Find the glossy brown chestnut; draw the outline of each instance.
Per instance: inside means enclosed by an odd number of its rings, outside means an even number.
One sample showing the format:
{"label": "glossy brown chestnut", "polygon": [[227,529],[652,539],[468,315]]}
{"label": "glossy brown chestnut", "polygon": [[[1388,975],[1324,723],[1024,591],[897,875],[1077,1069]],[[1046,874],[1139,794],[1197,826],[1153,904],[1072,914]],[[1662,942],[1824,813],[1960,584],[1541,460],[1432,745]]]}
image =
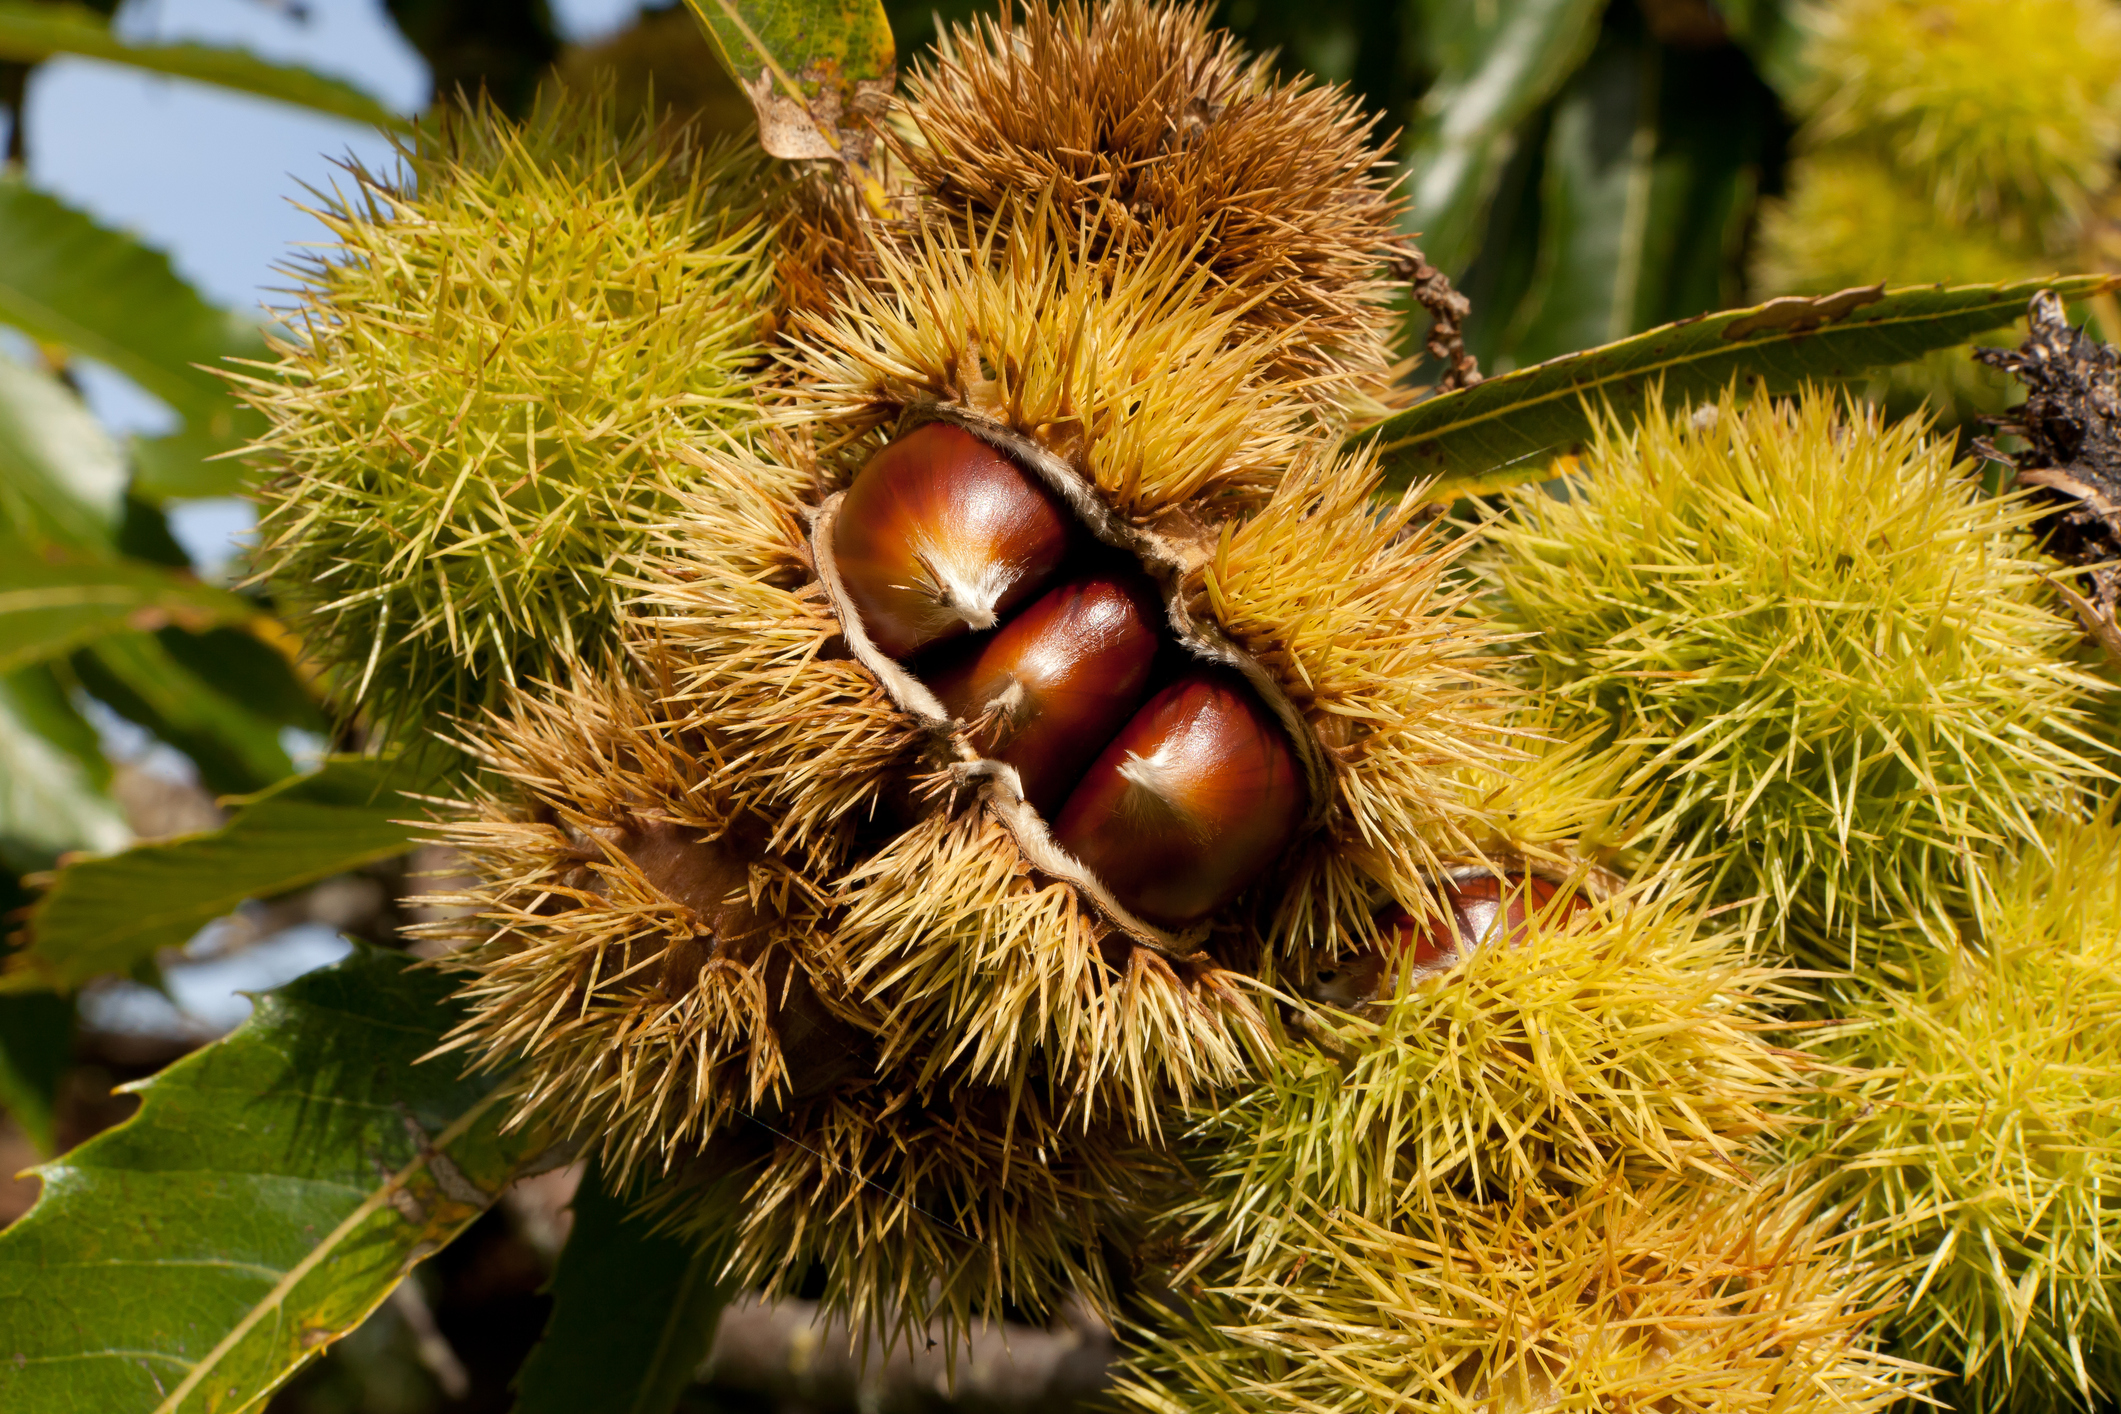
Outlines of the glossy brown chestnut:
{"label": "glossy brown chestnut", "polygon": [[1177,927],[1200,920],[1236,896],[1289,845],[1303,814],[1304,788],[1288,738],[1250,689],[1229,672],[1203,669],[1189,671],[1150,699],[1120,730],[1067,800],[1054,825],[1054,839],[1102,880],[1121,904],[1150,922]]}
{"label": "glossy brown chestnut", "polygon": [[872,642],[887,656],[901,659],[933,643],[994,625],[1051,581],[1070,545],[1072,518],[1055,495],[989,445],[957,426],[938,422],[924,425],[882,449],[866,464],[839,505],[831,545],[843,586]]}
{"label": "glossy brown chestnut", "polygon": [[[1452,879],[1444,889],[1444,900],[1452,915],[1449,937],[1434,916],[1420,917],[1396,907],[1377,920],[1386,944],[1383,951],[1360,954],[1318,971],[1313,994],[1320,999],[1345,1006],[1389,997],[1395,984],[1396,960],[1417,975],[1443,972],[1474,948],[1499,943],[1510,948],[1524,943],[1532,919],[1548,909],[1561,886],[1540,876],[1510,870],[1502,875],[1478,874]],[[1558,916],[1565,917],[1589,907],[1586,898],[1576,892],[1563,905]]]}
{"label": "glossy brown chestnut", "polygon": [[975,742],[980,751],[1017,769],[1026,800],[1044,814],[1059,806],[1093,759],[1141,703],[1158,650],[1162,608],[1153,584],[1143,575],[1125,572],[1078,577],[1051,589],[960,660],[928,679],[928,684],[951,714],[968,721],[991,714]]}
{"label": "glossy brown chestnut", "polygon": [[[1464,951],[1487,945],[1519,946],[1524,942],[1532,919],[1548,908],[1561,887],[1547,878],[1513,870],[1500,875],[1480,874],[1455,879],[1445,888],[1445,900],[1452,913],[1453,938],[1439,938],[1434,919],[1419,920],[1401,910],[1382,924],[1388,936],[1396,936],[1410,964],[1418,969],[1448,966]],[[1581,893],[1572,894],[1559,914],[1564,918],[1589,906]]]}

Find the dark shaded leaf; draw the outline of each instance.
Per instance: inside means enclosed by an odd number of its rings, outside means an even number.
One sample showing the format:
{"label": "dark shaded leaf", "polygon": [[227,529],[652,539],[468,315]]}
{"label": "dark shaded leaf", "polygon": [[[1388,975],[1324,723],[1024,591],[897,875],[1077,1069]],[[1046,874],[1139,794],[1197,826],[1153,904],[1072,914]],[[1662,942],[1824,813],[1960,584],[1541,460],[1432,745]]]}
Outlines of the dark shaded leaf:
{"label": "dark shaded leaf", "polygon": [[1551,106],[1534,115],[1512,138],[1513,154],[1503,170],[1486,219],[1481,250],[1457,283],[1473,306],[1464,331],[1465,346],[1491,374],[1507,366],[1497,362],[1537,277],[1542,229],[1541,193],[1552,113]]}
{"label": "dark shaded leaf", "polygon": [[1762,169],[1778,159],[1782,137],[1773,97],[1738,50],[1725,45],[1703,52],[1678,51],[1654,41],[1631,10],[1610,13],[1598,48],[1557,99],[1542,168],[1540,245],[1534,273],[1502,340],[1480,349],[1495,372],[1620,339],[1644,329],[1726,307],[1739,298],[1744,241]]}
{"label": "dark shaded leaf", "polygon": [[28,946],[13,959],[21,975],[69,987],[102,973],[125,971],[165,947],[181,946],[202,927],[253,898],[269,898],[407,851],[413,830],[391,821],[410,812],[394,788],[416,785],[386,762],[336,757],[319,770],[238,802],[231,822],[216,831],[135,846],[121,853],[69,863],[28,916]]}
{"label": "dark shaded leaf", "polygon": [[1658,137],[1632,332],[1734,305],[1743,298],[1745,246],[1762,183],[1781,172],[1791,132],[1774,95],[1741,51],[1727,46],[1699,53],[1664,52],[1658,88]]}
{"label": "dark shaded leaf", "polygon": [[193,567],[190,555],[176,539],[169,526],[167,515],[159,504],[128,493],[117,540],[117,549],[125,556],[150,563],[188,571]]}
{"label": "dark shaded leaf", "polygon": [[58,1085],[72,1061],[74,1008],[72,1000],[47,991],[16,995],[0,995],[0,1103],[44,1155],[55,1152],[54,1120]]}
{"label": "dark shaded leaf", "polygon": [[1400,487],[1431,476],[1444,478],[1434,493],[1447,498],[1543,478],[1549,458],[1578,446],[1589,430],[1591,409],[1604,403],[1625,419],[1637,415],[1651,386],[1661,383],[1672,404],[1715,395],[1733,381],[1758,380],[1771,390],[1790,389],[1805,381],[1846,379],[1956,345],[2018,319],[2032,294],[2045,287],[2075,301],[2114,286],[2112,276],[2073,276],[2005,284],[1853,291],[1817,299],[1788,298],[1671,324],[1627,339],[1498,376],[1473,387],[1433,397],[1359,435],[1358,442],[1376,439],[1389,486]]}
{"label": "dark shaded leaf", "polygon": [[732,1293],[715,1279],[725,1253],[698,1250],[674,1237],[655,1233],[623,1197],[604,1193],[599,1168],[591,1167],[573,1200],[574,1223],[552,1282],[554,1305],[544,1336],[518,1375],[515,1414],[576,1414],[593,1409],[608,1414],[668,1414],[708,1353],[720,1313]]}
{"label": "dark shaded leaf", "polygon": [[227,414],[232,402],[218,376],[196,365],[215,365],[225,356],[261,357],[266,351],[257,327],[206,303],[172,270],[166,257],[11,177],[0,177],[0,319],[42,340],[108,364],[201,426]]}
{"label": "dark shaded leaf", "polygon": [[464,1079],[454,1061],[419,1063],[456,1017],[444,978],[367,949],[264,997],[245,1026],[140,1086],[144,1105],[132,1120],[38,1171],[45,1188],[34,1210],[0,1236],[0,1406],[13,1414],[107,1414],[248,1409],[373,1311],[415,1263],[452,1239],[495,1198],[541,1146],[529,1133],[501,1134],[505,1108],[491,1078]]}
{"label": "dark shaded leaf", "polygon": [[103,638],[69,660],[83,687],[109,707],[191,757],[208,789],[221,794],[257,791],[286,777],[294,768],[281,741],[279,724],[255,711],[246,696],[220,692],[184,667],[170,651],[161,634],[127,633]]}
{"label": "dark shaded leaf", "polygon": [[1715,0],[1732,40],[1748,55],[1759,73],[1786,103],[1792,101],[1809,75],[1804,61],[1805,33],[1797,18],[1798,0]]}
{"label": "dark shaded leaf", "polygon": [[1566,86],[1555,105],[1544,166],[1541,234],[1536,279],[1507,351],[1515,363],[1527,363],[1622,338],[1636,330],[1635,317],[1649,244],[1662,51],[1635,26],[1609,27],[1591,57]]}
{"label": "dark shaded leaf", "polygon": [[285,655],[249,631],[223,627],[196,633],[171,628],[155,635],[172,659],[205,685],[233,701],[240,702],[250,715],[275,726],[289,726],[316,733],[325,733],[331,726],[318,702],[305,687]]}
{"label": "dark shaded leaf", "polygon": [[1430,47],[1441,73],[1418,107],[1403,151],[1411,204],[1409,220],[1428,259],[1453,277],[1463,272],[1479,249],[1488,208],[1514,148],[1513,137],[1521,125],[1549,101],[1581,63],[1597,39],[1604,0],[1494,0],[1490,4],[1432,7]]}
{"label": "dark shaded leaf", "polygon": [[686,0],[708,34],[722,62],[750,98],[758,117],[760,145],[771,155],[786,159],[847,159],[858,164],[866,158],[866,121],[881,116],[894,81],[894,47],[888,16],[880,0]]}
{"label": "dark shaded leaf", "polygon": [[188,43],[132,44],[113,36],[103,16],[84,6],[61,3],[24,3],[20,0],[0,0],[0,58],[31,63],[60,53],[104,60],[276,100],[330,115],[388,128],[408,130],[407,122],[360,89],[307,69],[268,61],[241,50]]}

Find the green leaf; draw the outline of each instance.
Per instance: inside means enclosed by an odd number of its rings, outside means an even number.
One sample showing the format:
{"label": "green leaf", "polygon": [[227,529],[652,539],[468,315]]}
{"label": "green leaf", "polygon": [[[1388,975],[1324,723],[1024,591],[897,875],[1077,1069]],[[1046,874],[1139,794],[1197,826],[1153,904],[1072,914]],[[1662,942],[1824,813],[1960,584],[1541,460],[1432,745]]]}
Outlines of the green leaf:
{"label": "green leaf", "polygon": [[192,629],[247,621],[257,616],[257,607],[241,597],[164,568],[129,559],[65,559],[38,551],[16,538],[0,532],[0,673],[60,656],[101,638],[176,623]]}
{"label": "green leaf", "polygon": [[1642,34],[1620,33],[1610,27],[1589,60],[1568,83],[1554,109],[1544,171],[1541,241],[1533,287],[1510,349],[1519,362],[1532,362],[1633,334],[1651,217],[1658,130],[1659,49]]}
{"label": "green leaf", "polygon": [[1428,259],[1453,277],[1464,271],[1481,244],[1485,214],[1514,150],[1513,133],[1553,96],[1589,53],[1597,39],[1604,0],[1491,0],[1487,3],[1429,6],[1433,34],[1429,46],[1442,71],[1419,105],[1404,149],[1403,168],[1409,175],[1409,227],[1421,234],[1421,246]]}
{"label": "green leaf", "polygon": [[78,741],[67,739],[66,726],[80,723],[49,673],[34,669],[0,676],[0,861],[17,871],[45,867],[56,854],[75,849],[110,850],[123,848],[132,838],[121,814],[102,789],[98,774],[77,756]]}
{"label": "green leaf", "polygon": [[0,356],[0,533],[11,531],[22,539],[109,551],[123,516],[127,469],[123,453],[74,392],[49,373]]}
{"label": "green leaf", "polygon": [[785,159],[857,158],[863,141],[862,120],[881,116],[894,82],[894,45],[883,0],[686,0],[725,66],[749,97],[758,116],[760,145],[771,155]]}
{"label": "green leaf", "polygon": [[1428,477],[1444,478],[1431,494],[1448,499],[1546,477],[1548,459],[1577,447],[1589,431],[1592,409],[1604,404],[1626,419],[1637,415],[1650,388],[1660,383],[1673,404],[1716,395],[1733,381],[1758,380],[1773,392],[1807,381],[1845,379],[1957,345],[2020,318],[2032,294],[2050,288],[2069,300],[2084,299],[2121,283],[2113,277],[2088,275],[1990,285],[1912,287],[1886,293],[1875,287],[1811,299],[1792,297],[1663,326],[1630,338],[1512,372],[1429,399],[1357,435],[1356,442],[1375,440],[1389,487],[1399,488]]}
{"label": "green leaf", "polygon": [[327,733],[332,725],[316,699],[304,685],[286,655],[251,632],[232,628],[219,628],[196,634],[172,629],[163,630],[155,636],[172,658],[207,687],[241,703],[254,718],[274,726],[290,726],[316,733]]}
{"label": "green leaf", "polygon": [[1775,165],[1777,147],[1785,141],[1777,97],[1740,53],[1726,47],[1694,55],[1663,51],[1659,88],[1658,140],[1633,321],[1626,333],[1733,306],[1742,298],[1746,246],[1756,211],[1761,173]]}
{"label": "green leaf", "polygon": [[574,1222],[552,1282],[553,1307],[544,1335],[518,1375],[515,1414],[669,1414],[708,1352],[721,1311],[733,1291],[715,1279],[726,1253],[698,1250],[633,1215],[625,1197],[604,1193],[600,1168],[589,1169],[573,1201]]}
{"label": "green leaf", "polygon": [[122,715],[191,757],[208,789],[223,793],[254,791],[286,777],[293,768],[280,739],[279,724],[253,709],[248,699],[220,692],[182,665],[163,640],[166,630],[156,634],[120,634],[100,639],[70,661],[84,688]]}
{"label": "green leaf", "polygon": [[1741,55],[1728,47],[1682,57],[1654,40],[1631,12],[1610,14],[1600,45],[1556,101],[1543,162],[1540,242],[1533,278],[1512,319],[1505,344],[1485,350],[1496,371],[1607,343],[1667,322],[1726,307],[1738,298],[1744,237],[1754,207],[1758,172],[1766,162],[1775,100]]}
{"label": "green leaf", "polygon": [[13,692],[13,699],[28,726],[79,764],[89,785],[99,793],[107,790],[113,773],[96,728],[81,715],[73,700],[69,681],[51,665],[40,665],[4,675]]}
{"label": "green leaf", "polygon": [[540,1145],[533,1135],[501,1132],[507,1110],[491,1078],[464,1079],[454,1061],[419,1062],[458,1015],[446,999],[451,984],[390,954],[366,950],[264,997],[246,1025],[138,1087],[144,1102],[135,1118],[38,1171],[45,1188],[35,1209],[0,1236],[0,1406],[13,1414],[163,1414],[258,1409],[269,1392],[371,1313],[415,1264],[462,1231],[525,1166]]}
{"label": "green leaf", "polygon": [[1509,366],[1501,361],[1504,346],[1529,298],[1539,267],[1543,221],[1542,186],[1552,118],[1551,106],[1534,115],[1512,136],[1513,156],[1504,167],[1484,220],[1481,251],[1455,282],[1473,306],[1463,329],[1466,347],[1491,374]]}
{"label": "green leaf", "polygon": [[42,1154],[55,1152],[54,1120],[58,1087],[72,1060],[75,1014],[72,1000],[46,991],[0,997],[0,1106],[12,1116]]}
{"label": "green leaf", "polygon": [[322,769],[238,801],[230,823],[215,831],[135,846],[125,852],[68,864],[28,915],[29,945],[14,959],[23,976],[71,987],[101,973],[123,972],[165,947],[181,946],[202,927],[252,899],[273,897],[410,849],[413,827],[391,822],[409,811],[392,787],[415,785],[389,763],[361,758],[332,758]]}
{"label": "green leaf", "polygon": [[106,363],[173,407],[191,423],[208,424],[234,406],[220,377],[196,365],[215,365],[226,356],[261,357],[266,349],[256,326],[208,304],[172,270],[165,256],[30,187],[17,176],[0,177],[0,319],[39,339]]}
{"label": "green leaf", "polygon": [[131,44],[112,34],[104,17],[82,5],[0,0],[0,58],[29,64],[62,53],[98,59],[238,91],[385,128],[408,130],[409,124],[361,89],[305,68],[271,62],[240,50],[186,43]]}

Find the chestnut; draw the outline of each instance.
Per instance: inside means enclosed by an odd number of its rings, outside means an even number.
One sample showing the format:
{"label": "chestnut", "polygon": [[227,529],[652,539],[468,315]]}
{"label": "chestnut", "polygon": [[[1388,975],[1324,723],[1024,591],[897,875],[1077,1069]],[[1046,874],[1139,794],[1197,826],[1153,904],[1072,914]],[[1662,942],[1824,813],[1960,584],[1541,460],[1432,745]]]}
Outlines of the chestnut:
{"label": "chestnut", "polygon": [[1044,814],[1061,804],[1088,764],[1142,702],[1159,648],[1158,625],[1163,611],[1153,583],[1137,572],[1079,576],[1056,586],[944,670],[928,678],[930,688],[953,715],[965,720],[987,719],[973,742],[986,756],[1016,768],[1026,800]]}
{"label": "chestnut", "polygon": [[[1452,937],[1440,937],[1435,917],[1419,918],[1398,908],[1380,922],[1380,929],[1412,967],[1419,971],[1441,970],[1455,962],[1464,950],[1495,943],[1513,947],[1523,943],[1532,919],[1546,909],[1560,890],[1560,885],[1544,877],[1514,870],[1499,874],[1467,871],[1447,882],[1443,895],[1452,917]],[[1580,911],[1589,905],[1579,892],[1568,899],[1562,917]]]}
{"label": "chestnut", "polygon": [[942,640],[991,627],[1051,581],[1069,548],[1073,519],[1057,496],[996,449],[956,425],[933,421],[892,442],[869,460],[841,501],[831,534],[833,556],[847,597],[877,650],[900,659]]}
{"label": "chestnut", "polygon": [[1152,923],[1180,927],[1205,917],[1237,895],[1286,849],[1301,822],[1306,793],[1288,737],[1250,688],[1228,670],[1190,669],[1147,701],[1099,755],[1060,812],[1053,829],[1055,841],[1089,868],[1123,906]]}
{"label": "chestnut", "polygon": [[[1465,952],[1487,944],[1522,945],[1533,918],[1548,908],[1561,887],[1549,879],[1515,870],[1497,874],[1464,870],[1445,884],[1443,900],[1452,917],[1447,937],[1434,916],[1420,917],[1396,906],[1377,920],[1384,948],[1357,954],[1316,972],[1313,996],[1343,1006],[1390,998],[1398,964],[1417,975],[1439,973],[1454,965]],[[1560,912],[1564,918],[1589,906],[1581,893],[1571,895]]]}

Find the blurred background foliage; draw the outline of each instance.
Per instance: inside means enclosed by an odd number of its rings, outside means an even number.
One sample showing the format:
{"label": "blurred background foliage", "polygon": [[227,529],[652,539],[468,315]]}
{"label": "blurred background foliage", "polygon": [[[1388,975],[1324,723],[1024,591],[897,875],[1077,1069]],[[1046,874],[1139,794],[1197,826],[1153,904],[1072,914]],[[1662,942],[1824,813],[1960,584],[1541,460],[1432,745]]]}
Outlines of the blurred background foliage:
{"label": "blurred background foliage", "polygon": [[[2114,0],[1336,0],[1219,0],[1216,18],[1285,67],[1349,86],[1398,143],[1413,231],[1473,304],[1467,344],[1489,373],[1519,367],[1717,309],[1860,284],[2006,280],[2068,269],[2121,269],[2121,6]],[[202,297],[157,250],[50,195],[25,177],[29,83],[51,55],[87,55],[391,127],[404,121],[348,83],[220,47],[134,42],[111,27],[115,1],[0,0],[0,107],[8,132],[0,189],[0,910],[18,930],[42,874],[71,852],[171,851],[170,839],[241,839],[225,798],[259,791],[360,740],[321,703],[301,645],[232,563],[195,559],[170,531],[181,506],[240,491],[238,448],[254,427],[209,368],[266,350],[259,323]],[[0,1225],[21,1213],[36,1188],[4,1177],[124,1117],[132,1102],[110,1091],[239,1021],[238,987],[263,987],[343,953],[347,935],[397,947],[407,876],[437,863],[377,845],[374,804],[349,797],[344,820],[218,894],[182,901],[199,918],[228,913],[178,948],[152,927],[131,952],[100,937],[109,972],[80,986],[44,936],[0,977]],[[496,1209],[274,1405],[284,1413],[505,1410],[514,1371],[535,1338],[568,1190],[548,1184]],[[750,113],[682,8],[652,9],[594,45],[567,46],[544,0],[384,0],[389,19],[423,60],[440,98],[483,89],[517,112],[546,84],[612,81],[624,106],[676,108],[733,131]],[[935,1408],[932,1371],[834,1372],[801,1384],[766,1357],[722,1352],[723,1375],[689,1395],[691,1408]],[[1956,352],[1898,372],[1869,390],[1902,412],[1924,402],[1949,426],[2002,406],[2003,384]],[[89,410],[83,375],[112,369],[171,414],[154,435],[112,431]],[[940,26],[989,11],[984,0],[894,0],[902,63],[923,61]],[[995,1395],[1018,1410],[1066,1406],[1076,1386],[1050,1383]],[[2112,304],[2090,311],[2115,330]]]}

